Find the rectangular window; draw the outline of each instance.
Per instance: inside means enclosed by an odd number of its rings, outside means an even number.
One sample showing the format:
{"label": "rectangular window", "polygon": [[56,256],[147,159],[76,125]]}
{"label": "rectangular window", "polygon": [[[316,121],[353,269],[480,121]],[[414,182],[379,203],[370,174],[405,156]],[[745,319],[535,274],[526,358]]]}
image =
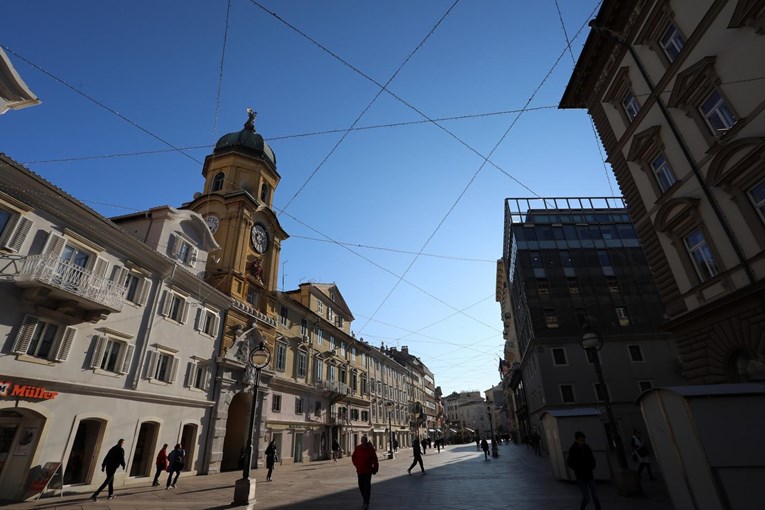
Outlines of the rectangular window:
{"label": "rectangular window", "polygon": [[567,365],[567,360],[565,348],[553,348],[552,353],[554,365],[559,366],[563,366]]}
{"label": "rectangular window", "polygon": [[620,326],[625,327],[630,325],[630,319],[627,308],[622,306],[619,306],[615,308],[618,321]]}
{"label": "rectangular window", "polygon": [[638,381],[639,389],[641,393],[648,390],[652,388],[653,386],[651,381]]}
{"label": "rectangular window", "polygon": [[28,355],[48,360],[51,356],[53,344],[59,330],[59,326],[42,320],[38,320],[31,337],[26,353]]}
{"label": "rectangular window", "polygon": [[651,161],[650,165],[661,190],[665,192],[675,183],[677,179],[664,154],[661,153]]}
{"label": "rectangular window", "polygon": [[644,362],[645,360],[643,356],[642,350],[639,345],[628,345],[628,350],[630,358],[632,362]]}
{"label": "rectangular window", "polygon": [[572,385],[560,385],[560,391],[563,403],[574,403],[575,401],[574,390]]}
{"label": "rectangular window", "polygon": [[285,326],[287,326],[288,315],[288,311],[287,307],[281,305],[280,310],[280,323]]}
{"label": "rectangular window", "polygon": [[366,375],[362,375],[361,380],[361,385],[360,392],[363,394],[368,394],[367,379]]}
{"label": "rectangular window", "polygon": [[303,407],[303,399],[300,397],[296,397],[295,400],[295,414],[301,414],[304,412]]}
{"label": "rectangular window", "polygon": [[281,410],[281,395],[274,394],[272,398],[272,411],[275,412],[280,412]]}
{"label": "rectangular window", "polygon": [[207,367],[206,363],[201,362],[194,363],[192,367],[193,373],[191,374],[192,378],[192,382],[191,386],[197,389],[204,390],[206,389],[207,377]]}
{"label": "rectangular window", "polygon": [[317,344],[319,345],[323,345],[323,339],[324,333],[322,329],[317,329]]}
{"label": "rectangular window", "polygon": [[165,382],[172,382],[171,379],[172,368],[174,363],[174,357],[170,354],[160,352],[158,356],[156,366],[153,377],[154,379]]}
{"label": "rectangular window", "polygon": [[320,416],[321,414],[322,409],[322,405],[321,401],[315,401],[314,406],[314,415],[316,416]]}
{"label": "rectangular window", "polygon": [[276,347],[275,364],[275,370],[282,372],[284,372],[286,368],[286,362],[287,348],[285,344],[281,343],[277,343]]}
{"label": "rectangular window", "polygon": [[209,310],[204,310],[203,317],[204,322],[202,326],[202,331],[206,334],[210,336],[215,337],[217,334],[218,317],[216,313]]}
{"label": "rectangular window", "polygon": [[607,284],[609,289],[609,293],[616,294],[620,293],[620,288],[617,279],[614,277],[607,277]]}
{"label": "rectangular window", "polygon": [[570,295],[576,295],[580,294],[580,288],[578,280],[575,278],[569,278],[568,280],[567,278],[568,291]]}
{"label": "rectangular window", "polygon": [[138,292],[141,280],[136,275],[128,273],[125,279],[125,299],[131,302],[136,303],[138,299]]}
{"label": "rectangular window", "polygon": [[640,104],[634,94],[630,89],[622,100],[622,106],[630,121],[634,119],[637,115],[640,109]]}
{"label": "rectangular window", "polygon": [[355,392],[357,388],[357,376],[355,373],[351,373],[351,375],[349,383],[350,389]]}
{"label": "rectangular window", "polygon": [[604,402],[609,399],[608,389],[606,385],[602,385],[599,383],[594,383],[595,395],[598,402]]}
{"label": "rectangular window", "polygon": [[246,298],[246,302],[252,306],[257,307],[258,292],[256,287],[254,285],[250,284],[247,289]]}
{"label": "rectangular window", "polygon": [[562,268],[563,268],[565,276],[570,277],[574,276],[574,266],[573,261],[571,257],[571,253],[567,250],[559,251],[559,256]]}
{"label": "rectangular window", "polygon": [[332,382],[336,381],[336,368],[335,366],[330,364],[329,366],[328,364],[328,380]]}
{"label": "rectangular window", "polygon": [[351,361],[355,361],[356,360],[357,350],[355,346],[354,345],[351,349]]}
{"label": "rectangular window", "polygon": [[545,296],[549,295],[549,287],[548,283],[546,279],[537,279],[536,281],[538,290],[538,294],[541,296]]}
{"label": "rectangular window", "polygon": [[757,211],[760,217],[761,221],[765,222],[765,179],[751,189],[748,194],[752,203]]}
{"label": "rectangular window", "polygon": [[594,364],[596,356],[599,360],[599,352],[591,349],[590,349],[585,350],[585,351],[588,364]]}
{"label": "rectangular window", "polygon": [[599,263],[603,271],[604,275],[609,276],[613,276],[614,273],[610,257],[606,250],[597,250],[597,254],[599,261]]}
{"label": "rectangular window", "polygon": [[308,331],[307,328],[307,320],[304,318],[302,318],[301,321],[301,336],[306,336]]}
{"label": "rectangular window", "polygon": [[670,62],[674,61],[684,47],[685,41],[682,35],[674,23],[670,22],[664,32],[660,40],[660,44],[665,54]]}
{"label": "rectangular window", "polygon": [[109,338],[104,345],[104,354],[99,368],[106,371],[117,373],[119,367],[118,363],[120,358],[120,353],[124,344],[123,342]]}
{"label": "rectangular window", "polygon": [[363,410],[361,412],[361,420],[365,422],[368,422],[369,420],[369,411]]}
{"label": "rectangular window", "polygon": [[545,309],[544,312],[545,321],[547,328],[559,328],[558,318],[555,310],[549,309]]}
{"label": "rectangular window", "polygon": [[184,297],[167,290],[163,291],[163,304],[160,313],[164,316],[181,324],[185,323],[188,315],[189,305]]}
{"label": "rectangular window", "polygon": [[298,377],[305,377],[307,369],[307,354],[302,351],[298,351],[297,356],[297,364],[296,371]]}
{"label": "rectangular window", "polygon": [[321,301],[319,300],[317,300],[317,311],[320,315],[323,311],[323,305]]}
{"label": "rectangular window", "polygon": [[347,371],[344,365],[339,367],[339,382],[346,384],[347,380],[346,378],[347,376]]}
{"label": "rectangular window", "polygon": [[694,266],[701,281],[705,281],[717,274],[718,270],[712,254],[711,250],[707,244],[700,228],[697,228],[684,238],[685,244]]}
{"label": "rectangular window", "polygon": [[321,382],[323,378],[324,368],[324,362],[316,357],[314,360],[314,373],[315,381]]}
{"label": "rectangular window", "polygon": [[727,102],[718,90],[714,90],[703,102],[699,108],[707,124],[713,135],[720,136],[732,127],[736,122],[736,118]]}
{"label": "rectangular window", "polygon": [[181,262],[186,263],[189,259],[190,252],[192,247],[187,243],[179,240],[180,244],[178,254],[178,258]]}

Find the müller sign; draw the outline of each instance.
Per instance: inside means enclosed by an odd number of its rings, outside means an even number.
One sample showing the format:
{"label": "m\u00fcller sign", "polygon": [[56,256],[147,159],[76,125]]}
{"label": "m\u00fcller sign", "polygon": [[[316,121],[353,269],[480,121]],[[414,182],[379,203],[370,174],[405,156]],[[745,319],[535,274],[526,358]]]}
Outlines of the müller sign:
{"label": "m\u00fcller sign", "polygon": [[0,381],[0,397],[17,397],[41,400],[48,400],[56,398],[58,392],[47,390],[43,387],[28,385],[22,385],[14,383],[10,381]]}

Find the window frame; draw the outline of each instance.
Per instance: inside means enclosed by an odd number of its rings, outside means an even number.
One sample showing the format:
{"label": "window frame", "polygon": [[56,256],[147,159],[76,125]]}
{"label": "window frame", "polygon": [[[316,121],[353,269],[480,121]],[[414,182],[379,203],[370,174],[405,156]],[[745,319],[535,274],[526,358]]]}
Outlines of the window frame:
{"label": "window frame", "polygon": [[[42,362],[62,362],[67,360],[73,343],[75,339],[77,330],[73,327],[64,325],[54,320],[31,314],[26,314],[22,318],[15,338],[11,348],[11,353],[16,355],[16,360]],[[43,343],[37,342],[34,354],[30,354],[29,351],[40,324],[44,324],[42,332],[47,331],[49,327],[56,326],[53,336],[50,340],[46,356],[39,356],[39,350]]]}
{"label": "window frame", "polygon": [[280,394],[276,394],[276,393],[272,395],[272,400],[271,411],[277,413],[281,413],[282,395]]}
{"label": "window frame", "polygon": [[278,372],[285,372],[287,363],[287,344],[281,341],[277,341],[276,343],[274,355],[274,370]]}
{"label": "window frame", "polygon": [[[664,30],[662,30],[657,42],[669,64],[673,63],[680,55],[685,47],[686,39],[675,22],[671,20],[667,22]],[[668,45],[675,49],[676,53],[673,55],[669,50]],[[678,46],[676,41],[680,41]]]}
{"label": "window frame", "polygon": [[281,305],[280,308],[279,321],[281,325],[286,326],[287,326],[288,322],[288,318],[289,312],[288,307]]}
{"label": "window frame", "polygon": [[[559,393],[561,397],[561,402],[564,404],[571,404],[576,403],[576,396],[574,386],[573,384],[559,384]],[[566,399],[566,395],[564,392],[564,388],[569,388],[571,392],[571,399],[569,400]]]}
{"label": "window frame", "polygon": [[[638,344],[627,344],[627,349],[629,358],[632,363],[646,363],[646,359],[641,346]],[[633,348],[635,348],[638,355],[638,360],[633,354]]]}
{"label": "window frame", "polygon": [[298,349],[296,357],[296,376],[300,378],[305,378],[307,375],[307,365],[308,355],[304,350]]}
{"label": "window frame", "polygon": [[630,87],[622,98],[620,102],[623,111],[630,123],[632,123],[639,114],[642,106],[634,93]]}
{"label": "window frame", "polygon": [[[724,96],[719,88],[714,87],[699,104],[697,108],[711,133],[715,138],[719,138],[732,129],[739,120],[736,115],[728,99]],[[712,121],[712,117],[718,119],[722,128],[716,127]],[[708,111],[704,107],[713,100]]]}
{"label": "window frame", "polygon": [[[677,182],[677,178],[671,166],[665,153],[660,150],[651,160],[649,164],[654,178],[662,194],[666,193]],[[660,164],[656,164],[659,159],[664,161]]]}
{"label": "window frame", "polygon": [[294,406],[295,414],[300,415],[304,413],[304,405],[303,398],[299,396],[295,396],[295,404]]}
{"label": "window frame", "polygon": [[547,308],[543,310],[546,329],[557,329],[560,327],[560,323],[556,310]]}
{"label": "window frame", "polygon": [[[720,274],[720,270],[715,259],[715,255],[706,239],[705,232],[701,225],[697,225],[681,236],[685,252],[689,259],[697,277],[700,283],[703,283],[713,279]],[[706,277],[702,272],[702,268],[693,253],[701,253],[701,257],[709,256],[712,266],[710,267],[708,259],[704,258],[704,266],[709,273]],[[688,239],[697,232],[702,240],[691,246]]]}
{"label": "window frame", "polygon": [[628,306],[620,305],[615,306],[615,311],[620,328],[621,327],[628,327],[632,325],[632,321],[627,307]]}
{"label": "window frame", "polygon": [[[557,367],[564,366],[569,366],[568,362],[567,355],[565,347],[554,347],[550,349],[553,365]],[[556,356],[556,353],[562,353],[563,361],[560,363]]]}

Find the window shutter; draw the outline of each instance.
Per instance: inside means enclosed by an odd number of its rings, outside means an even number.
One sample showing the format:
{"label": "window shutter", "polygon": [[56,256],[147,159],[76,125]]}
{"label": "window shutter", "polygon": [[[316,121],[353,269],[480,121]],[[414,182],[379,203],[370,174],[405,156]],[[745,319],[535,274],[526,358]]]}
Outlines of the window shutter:
{"label": "window shutter", "polygon": [[211,375],[210,367],[209,366],[209,362],[208,365],[205,367],[204,374],[205,381],[203,386],[205,390],[208,390],[210,385]]}
{"label": "window shutter", "polygon": [[202,325],[204,321],[203,317],[204,313],[204,309],[200,308],[197,311],[195,320],[195,324],[194,329],[198,331],[202,331]]}
{"label": "window shutter", "polygon": [[94,335],[94,339],[96,339],[96,344],[94,348],[93,353],[91,360],[91,368],[99,368],[101,364],[105,349],[107,339],[105,337]]}
{"label": "window shutter", "polygon": [[192,247],[190,254],[189,265],[192,265],[196,263],[198,259],[198,250],[196,247]]}
{"label": "window shutter", "polygon": [[51,231],[48,236],[48,238],[42,252],[45,255],[49,255],[59,257],[66,243],[65,239],[61,236]]}
{"label": "window shutter", "polygon": [[188,362],[187,366],[187,370],[186,381],[185,386],[190,388],[194,386],[196,374],[196,364],[193,362]]}
{"label": "window shutter", "polygon": [[123,287],[125,287],[127,277],[129,270],[123,266],[118,265],[114,265],[112,269],[112,273],[110,279],[113,282]]}
{"label": "window shutter", "polygon": [[13,228],[8,230],[8,235],[3,238],[2,243],[3,247],[13,251],[18,252],[31,228],[33,222],[27,218],[19,216]]}
{"label": "window shutter", "polygon": [[145,305],[147,301],[148,296],[151,286],[151,281],[148,277],[144,277],[142,281],[139,298],[138,303],[140,305]]}
{"label": "window shutter", "polygon": [[172,258],[177,258],[180,250],[181,242],[180,238],[176,234],[171,234],[168,241],[169,245],[169,251]]}
{"label": "window shutter", "polygon": [[151,379],[155,377],[155,373],[158,355],[157,351],[150,351],[149,353],[147,370],[146,377]]}
{"label": "window shutter", "polygon": [[33,333],[39,320],[38,317],[30,315],[26,315],[23,320],[12,349],[12,352],[18,354],[26,354],[30,344]]}
{"label": "window shutter", "polygon": [[177,357],[173,356],[171,363],[170,372],[169,378],[167,382],[169,383],[173,383],[176,379],[177,374],[179,365],[179,360]]}
{"label": "window shutter", "polygon": [[120,374],[125,374],[129,371],[135,347],[133,344],[125,344],[126,349],[119,371]]}
{"label": "window shutter", "polygon": [[105,278],[109,264],[107,260],[97,255],[96,261],[94,265],[93,272],[94,276],[101,278]]}
{"label": "window shutter", "polygon": [[213,337],[217,337],[218,326],[219,322],[219,317],[217,313],[216,312],[213,316],[212,330],[211,334]]}
{"label": "window shutter", "polygon": [[167,317],[170,311],[172,296],[168,290],[164,290],[162,296],[162,306],[160,312],[161,315]]}
{"label": "window shutter", "polygon": [[190,307],[190,303],[184,299],[182,301],[182,306],[183,306],[180,323],[185,324],[188,320],[189,311]]}
{"label": "window shutter", "polygon": [[68,357],[70,349],[76,333],[76,329],[71,327],[66,327],[62,336],[59,342],[55,357],[54,359],[58,361],[65,361]]}

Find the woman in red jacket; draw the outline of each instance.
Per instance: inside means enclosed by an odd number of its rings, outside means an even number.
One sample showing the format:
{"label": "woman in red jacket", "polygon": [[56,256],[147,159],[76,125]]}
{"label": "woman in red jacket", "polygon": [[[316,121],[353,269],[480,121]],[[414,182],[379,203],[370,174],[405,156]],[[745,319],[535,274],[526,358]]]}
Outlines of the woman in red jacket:
{"label": "woman in red jacket", "polygon": [[158,454],[156,460],[156,466],[157,470],[152,485],[156,486],[160,485],[159,481],[158,481],[160,474],[166,470],[168,465],[167,451],[168,444],[164,444],[162,448]]}
{"label": "woman in red jacket", "polygon": [[362,436],[361,442],[355,449],[352,455],[352,461],[357,471],[359,489],[363,498],[364,510],[368,509],[371,492],[371,479],[372,475],[377,473],[379,468],[378,460],[375,449],[368,441],[367,436]]}

